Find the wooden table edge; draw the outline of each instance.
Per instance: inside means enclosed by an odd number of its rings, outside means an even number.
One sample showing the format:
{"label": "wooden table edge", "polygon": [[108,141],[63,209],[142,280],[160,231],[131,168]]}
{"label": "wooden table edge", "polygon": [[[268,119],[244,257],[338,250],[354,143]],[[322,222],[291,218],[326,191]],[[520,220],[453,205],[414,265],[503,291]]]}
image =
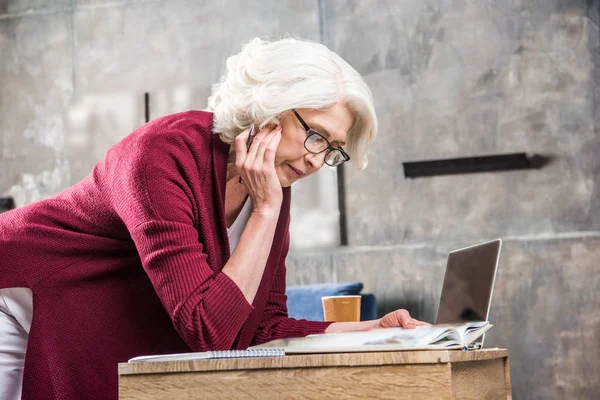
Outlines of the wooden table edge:
{"label": "wooden table edge", "polygon": [[246,370],[259,369],[349,366],[370,366],[409,364],[434,364],[488,360],[508,357],[508,349],[484,349],[467,351],[457,350],[434,350],[345,353],[294,354],[278,357],[235,358],[221,359],[127,363],[118,363],[118,374],[122,376],[127,375],[217,371]]}

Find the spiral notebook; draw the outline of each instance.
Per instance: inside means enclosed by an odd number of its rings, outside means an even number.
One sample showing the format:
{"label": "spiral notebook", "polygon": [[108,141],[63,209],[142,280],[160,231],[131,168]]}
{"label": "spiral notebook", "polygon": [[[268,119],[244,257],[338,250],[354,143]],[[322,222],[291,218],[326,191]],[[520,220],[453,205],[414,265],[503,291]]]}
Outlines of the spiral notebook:
{"label": "spiral notebook", "polygon": [[272,348],[268,349],[258,349],[236,350],[227,350],[189,353],[171,354],[158,355],[140,356],[128,360],[129,363],[138,362],[179,361],[211,359],[232,358],[270,357],[285,356],[285,352],[283,349]]}

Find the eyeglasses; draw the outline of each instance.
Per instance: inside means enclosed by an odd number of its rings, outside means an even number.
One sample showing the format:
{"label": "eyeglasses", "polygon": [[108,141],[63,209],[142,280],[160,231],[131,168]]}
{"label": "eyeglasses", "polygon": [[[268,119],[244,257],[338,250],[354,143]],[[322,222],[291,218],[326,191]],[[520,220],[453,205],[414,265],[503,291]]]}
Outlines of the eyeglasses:
{"label": "eyeglasses", "polygon": [[325,157],[325,163],[330,166],[336,167],[351,159],[346,152],[340,147],[333,147],[325,137],[309,127],[306,123],[300,116],[294,108],[292,111],[307,132],[307,136],[304,142],[304,146],[311,154],[319,154],[327,150]]}

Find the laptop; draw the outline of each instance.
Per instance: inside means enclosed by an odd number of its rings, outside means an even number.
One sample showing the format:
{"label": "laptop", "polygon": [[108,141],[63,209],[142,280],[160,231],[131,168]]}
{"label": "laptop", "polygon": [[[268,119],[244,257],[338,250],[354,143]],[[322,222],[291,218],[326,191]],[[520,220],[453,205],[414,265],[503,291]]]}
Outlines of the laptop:
{"label": "laptop", "polygon": [[[456,250],[449,253],[435,324],[463,323],[470,321],[487,321],[491,304],[492,295],[499,258],[502,242],[501,238],[491,241]],[[483,348],[484,335],[469,347]]]}

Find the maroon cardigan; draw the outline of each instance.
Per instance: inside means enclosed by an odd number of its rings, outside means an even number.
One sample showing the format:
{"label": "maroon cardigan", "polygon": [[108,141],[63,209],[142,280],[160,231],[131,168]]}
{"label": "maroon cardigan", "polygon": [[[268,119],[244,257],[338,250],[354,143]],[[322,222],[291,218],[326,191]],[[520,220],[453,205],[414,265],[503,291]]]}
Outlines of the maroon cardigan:
{"label": "maroon cardigan", "polygon": [[223,349],[240,349],[281,337],[294,337],[323,332],[329,323],[289,319],[287,315],[285,288],[285,260],[289,245],[290,188],[284,189],[283,203],[272,247],[260,286],[252,305],[248,303],[236,284],[221,272],[230,254],[224,214],[226,167],[229,146],[211,132],[213,114],[197,111],[191,111],[160,118],[139,128],[113,147],[85,179],[54,197],[0,215],[0,287],[27,287],[33,290],[34,310],[25,363],[23,390],[23,399],[117,399],[117,364],[139,355]]}

